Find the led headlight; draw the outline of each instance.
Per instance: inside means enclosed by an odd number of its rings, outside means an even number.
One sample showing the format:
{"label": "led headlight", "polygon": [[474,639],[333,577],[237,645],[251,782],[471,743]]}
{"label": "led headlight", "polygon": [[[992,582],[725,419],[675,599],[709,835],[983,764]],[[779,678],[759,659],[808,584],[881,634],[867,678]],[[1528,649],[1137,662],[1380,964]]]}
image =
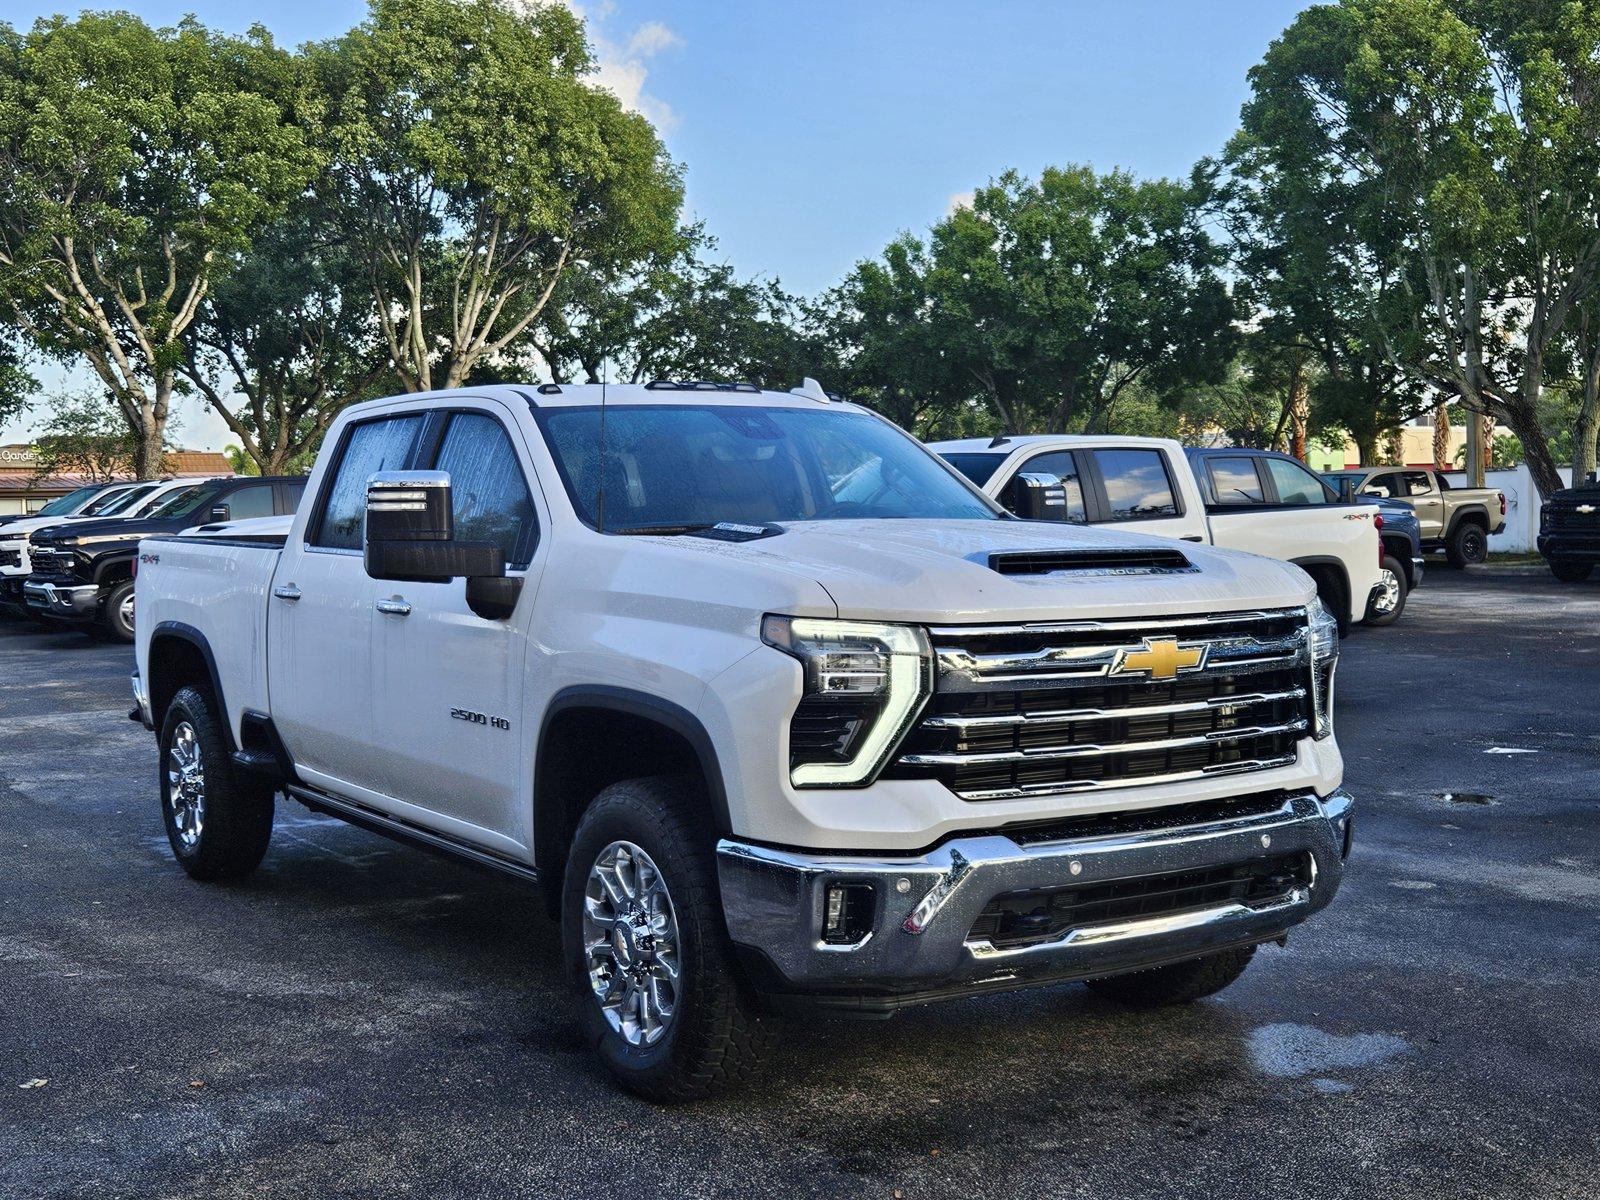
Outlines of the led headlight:
{"label": "led headlight", "polygon": [[766,643],[798,659],[803,667],[803,696],[792,718],[790,732],[790,778],[798,787],[850,787],[868,782],[878,771],[920,711],[932,688],[932,655],[925,632],[913,626],[768,615],[763,619],[762,636]]}
{"label": "led headlight", "polygon": [[1333,734],[1334,680],[1339,651],[1339,636],[1338,621],[1325,607],[1319,599],[1313,599],[1307,608],[1308,626],[1307,634],[1310,657],[1311,688],[1313,703],[1313,732],[1316,739],[1325,739]]}

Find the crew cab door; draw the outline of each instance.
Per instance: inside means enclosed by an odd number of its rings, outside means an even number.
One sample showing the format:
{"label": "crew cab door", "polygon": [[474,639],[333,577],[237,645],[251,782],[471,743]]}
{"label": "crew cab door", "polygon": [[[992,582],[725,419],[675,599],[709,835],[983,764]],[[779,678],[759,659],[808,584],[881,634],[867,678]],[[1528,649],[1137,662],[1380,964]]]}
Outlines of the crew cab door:
{"label": "crew cab door", "polygon": [[1445,501],[1432,473],[1425,470],[1409,470],[1400,474],[1403,481],[1403,498],[1411,503],[1417,514],[1421,528],[1420,533],[1422,538],[1427,541],[1442,539],[1445,531]]}
{"label": "crew cab door", "polygon": [[477,616],[466,604],[465,582],[382,582],[373,621],[372,688],[375,722],[371,733],[376,787],[399,802],[404,817],[516,856],[531,844],[531,790],[523,776],[525,755],[538,733],[522,725],[528,627],[543,559],[535,484],[522,434],[501,405],[486,400],[436,415],[439,422],[416,466],[450,475],[454,532],[456,540],[499,544],[509,573],[525,579],[514,614],[500,621]]}
{"label": "crew cab door", "polygon": [[367,576],[362,555],[366,480],[376,471],[405,469],[417,454],[427,422],[426,413],[414,411],[380,416],[346,426],[322,479],[318,499],[300,534],[292,535],[284,547],[268,598],[268,664],[272,719],[301,776],[309,783],[355,799],[377,804],[382,770],[374,749],[373,628],[378,616],[374,605],[390,586]]}
{"label": "crew cab door", "polygon": [[1137,532],[1198,542],[1206,540],[1204,514],[1196,510],[1198,497],[1187,497],[1165,452],[1157,448],[1141,447],[1086,447],[1042,451],[1022,461],[1011,473],[996,498],[1011,512],[1018,512],[1015,489],[1022,475],[1045,476],[1061,486],[1065,499],[1064,507],[1045,518],[1074,524],[1117,525],[1132,523]]}

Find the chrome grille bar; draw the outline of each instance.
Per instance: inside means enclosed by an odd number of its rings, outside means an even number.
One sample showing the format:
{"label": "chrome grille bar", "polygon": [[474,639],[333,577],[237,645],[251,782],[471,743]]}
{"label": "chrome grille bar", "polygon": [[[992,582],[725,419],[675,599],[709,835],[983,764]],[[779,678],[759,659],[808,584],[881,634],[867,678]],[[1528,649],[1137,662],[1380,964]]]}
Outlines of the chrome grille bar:
{"label": "chrome grille bar", "polygon": [[930,632],[936,640],[952,640],[970,637],[1070,633],[1121,632],[1169,632],[1174,629],[1200,628],[1282,620],[1304,619],[1304,609],[1291,608],[1173,617],[1151,617],[1113,621],[1050,622],[982,626],[978,625],[932,626]]}
{"label": "chrome grille bar", "polygon": [[1307,695],[1304,687],[1274,692],[1241,693],[1191,702],[1111,708],[1084,708],[1028,713],[970,716],[931,716],[922,723],[925,728],[954,729],[962,731],[1014,727],[1033,729],[1079,721],[1125,719],[1216,711],[1227,713],[1247,707],[1280,701],[1302,699]]}
{"label": "chrome grille bar", "polygon": [[1282,724],[1234,728],[1197,735],[1104,744],[1090,744],[1001,751],[905,754],[900,761],[912,766],[964,766],[1042,762],[1187,748],[1302,731],[1308,727],[1304,718]]}
{"label": "chrome grille bar", "polygon": [[1292,766],[1297,759],[1292,755],[1243,761],[1204,768],[1107,781],[1095,780],[1076,780],[961,791],[962,798],[971,801],[1018,799],[1082,792],[1111,790],[1137,786],[1152,786]]}
{"label": "chrome grille bar", "polygon": [[[1139,652],[1144,647],[1140,641],[1080,646],[1052,646],[1030,651],[979,653],[957,646],[940,646],[937,652],[941,675],[983,685],[1019,680],[1097,680],[1105,678],[1123,655]],[[1185,677],[1232,668],[1264,668],[1293,665],[1305,652],[1305,634],[1302,630],[1281,638],[1241,637],[1185,640],[1177,644],[1182,649],[1203,649],[1207,654],[1205,671],[1184,671]]]}

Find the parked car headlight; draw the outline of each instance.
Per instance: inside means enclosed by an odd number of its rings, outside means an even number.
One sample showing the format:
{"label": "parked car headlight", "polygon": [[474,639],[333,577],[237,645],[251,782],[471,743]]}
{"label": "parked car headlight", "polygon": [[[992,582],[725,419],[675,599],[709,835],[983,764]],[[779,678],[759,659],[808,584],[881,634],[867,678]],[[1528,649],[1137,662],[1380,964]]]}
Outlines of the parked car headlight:
{"label": "parked car headlight", "polygon": [[768,615],[762,620],[763,641],[797,659],[803,667],[803,694],[790,723],[790,779],[796,787],[846,787],[863,785],[875,776],[920,711],[932,689],[932,651],[924,630],[912,626]]}
{"label": "parked car headlight", "polygon": [[1311,684],[1313,703],[1313,735],[1319,741],[1333,734],[1334,681],[1339,652],[1339,629],[1337,619],[1328,611],[1319,598],[1314,598],[1307,607]]}

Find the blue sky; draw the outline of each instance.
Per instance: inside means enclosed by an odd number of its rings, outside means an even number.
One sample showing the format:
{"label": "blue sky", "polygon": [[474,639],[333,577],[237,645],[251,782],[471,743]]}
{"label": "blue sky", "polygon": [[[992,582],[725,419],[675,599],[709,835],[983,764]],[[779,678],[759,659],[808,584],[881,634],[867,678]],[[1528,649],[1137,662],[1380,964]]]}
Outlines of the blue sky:
{"label": "blue sky", "polygon": [[[775,275],[792,290],[813,294],[837,281],[856,260],[873,255],[901,229],[922,230],[945,214],[952,200],[1011,166],[1033,175],[1046,165],[1083,161],[1102,169],[1120,165],[1142,175],[1184,175],[1198,157],[1217,151],[1235,127],[1249,69],[1303,4],[1292,0],[1147,0],[1118,3],[1083,0],[927,0],[660,2],[656,0],[578,0],[602,60],[601,81],[658,123],[670,152],[686,169],[689,207],[719,240],[723,253],[741,273]],[[261,18],[284,44],[332,36],[362,19],[366,6],[346,0],[282,0],[272,8],[196,0],[117,0],[153,23],[171,23],[189,11],[217,27],[240,29]],[[64,6],[0,0],[0,17],[20,26]],[[187,444],[221,442],[219,432],[197,417],[181,436]]]}

